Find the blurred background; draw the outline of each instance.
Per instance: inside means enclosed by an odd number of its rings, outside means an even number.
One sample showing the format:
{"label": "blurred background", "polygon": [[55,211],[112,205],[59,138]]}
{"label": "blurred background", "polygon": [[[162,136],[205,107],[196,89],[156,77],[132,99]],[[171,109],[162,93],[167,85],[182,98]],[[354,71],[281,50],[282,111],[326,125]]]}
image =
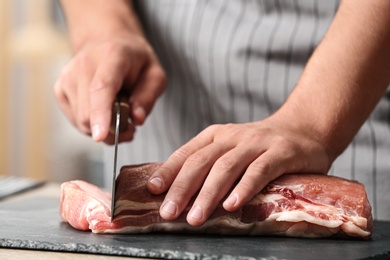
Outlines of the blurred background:
{"label": "blurred background", "polygon": [[83,179],[102,186],[103,174],[101,159],[103,144],[94,143],[91,139],[78,132],[67,120],[58,107],[53,94],[53,87],[56,79],[65,63],[70,59],[71,55],[64,18],[57,0],[0,0],[0,116],[1,120],[0,133],[0,176],[7,175],[59,182],[74,179]]}

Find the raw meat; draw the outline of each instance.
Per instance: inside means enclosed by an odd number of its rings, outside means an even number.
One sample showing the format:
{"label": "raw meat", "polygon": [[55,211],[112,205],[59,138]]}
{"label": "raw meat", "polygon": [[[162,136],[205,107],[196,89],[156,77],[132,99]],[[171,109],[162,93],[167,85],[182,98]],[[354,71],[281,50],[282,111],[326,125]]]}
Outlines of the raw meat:
{"label": "raw meat", "polygon": [[91,184],[81,181],[71,181],[62,184],[60,211],[62,219],[77,229],[84,230],[91,230],[95,233],[143,233],[160,231],[165,232],[195,232],[236,235],[275,235],[297,237],[347,237],[370,238],[373,226],[372,221],[371,208],[363,185],[357,182],[343,179],[337,177],[315,174],[287,174],[280,177],[269,184],[263,190],[241,209],[232,213],[225,211],[221,204],[215,211],[206,223],[199,227],[190,226],[185,220],[185,216],[188,212],[189,206],[176,221],[166,221],[159,216],[159,209],[165,195],[154,195],[148,192],[146,185],[148,178],[161,165],[158,163],[147,164],[123,167],[117,179],[115,216],[114,221],[110,223],[110,207],[111,195]]}

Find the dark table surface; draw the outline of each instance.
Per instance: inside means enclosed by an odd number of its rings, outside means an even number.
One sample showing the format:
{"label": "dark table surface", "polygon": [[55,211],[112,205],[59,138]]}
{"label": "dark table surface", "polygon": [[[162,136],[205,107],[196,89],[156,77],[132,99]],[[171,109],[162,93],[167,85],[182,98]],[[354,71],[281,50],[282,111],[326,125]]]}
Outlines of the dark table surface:
{"label": "dark table surface", "polygon": [[184,259],[319,259],[390,259],[390,222],[375,222],[375,230],[372,239],[367,241],[324,239],[306,239],[275,237],[221,236],[181,234],[152,234],[120,235],[96,234],[75,230],[67,224],[60,221],[58,208],[59,198],[42,196],[15,201],[0,202],[0,248],[21,248],[28,249],[110,255],[157,258]]}

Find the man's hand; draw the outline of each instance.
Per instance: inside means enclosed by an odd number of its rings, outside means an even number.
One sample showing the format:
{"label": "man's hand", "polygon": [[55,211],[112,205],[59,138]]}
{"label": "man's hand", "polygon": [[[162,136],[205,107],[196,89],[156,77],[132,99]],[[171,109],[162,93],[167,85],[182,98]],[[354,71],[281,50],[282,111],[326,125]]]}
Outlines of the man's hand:
{"label": "man's hand", "polygon": [[[104,1],[94,2],[88,5],[87,1],[78,1],[66,0],[63,4],[70,30],[72,43],[75,55],[64,68],[55,84],[54,92],[60,107],[71,122],[82,132],[93,137],[94,141],[103,141],[109,144],[113,144],[114,136],[109,131],[109,127],[113,102],[117,94],[121,89],[129,95],[131,123],[125,132],[120,135],[120,141],[128,141],[133,138],[135,126],[143,124],[157,99],[165,89],[166,83],[166,78],[157,58],[144,36],[128,2],[121,0],[116,0],[116,4]],[[81,11],[88,7],[88,12]]]}
{"label": "man's hand", "polygon": [[[234,211],[240,208],[257,194],[272,180],[285,173],[300,172],[311,172],[326,173],[331,163],[330,159],[323,145],[306,133],[301,133],[296,131],[282,120],[269,119],[263,121],[245,124],[212,125],[179,149],[153,174],[148,183],[149,190],[153,193],[158,194],[168,190],[167,194],[160,210],[160,214],[164,219],[171,220],[176,219],[183,211],[193,196],[199,192],[187,217],[188,223],[195,226],[203,224],[212,213],[220,202],[223,201],[223,207],[228,211]],[[232,187],[232,192],[228,193]]]}

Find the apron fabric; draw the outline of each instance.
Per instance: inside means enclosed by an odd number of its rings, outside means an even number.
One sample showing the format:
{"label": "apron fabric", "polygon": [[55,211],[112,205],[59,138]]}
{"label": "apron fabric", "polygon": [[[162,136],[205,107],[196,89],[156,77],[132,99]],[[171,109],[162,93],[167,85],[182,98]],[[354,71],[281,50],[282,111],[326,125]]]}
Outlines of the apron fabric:
{"label": "apron fabric", "polygon": [[[154,48],[168,76],[168,88],[156,104],[144,126],[138,128],[134,140],[130,143],[121,144],[118,165],[125,165],[166,160],[170,154],[209,125],[214,124],[251,122],[263,119],[273,113],[282,105],[297,82],[309,57],[326,32],[338,8],[339,0],[230,0],[141,0],[134,3],[147,37]],[[372,205],[375,219],[390,220],[390,119],[390,92],[388,91],[345,152],[334,163],[329,174],[359,181],[366,185],[367,194]],[[112,147],[108,147],[105,152],[105,160],[109,168],[104,172],[109,172],[112,164]],[[112,179],[107,176],[107,185]]]}

